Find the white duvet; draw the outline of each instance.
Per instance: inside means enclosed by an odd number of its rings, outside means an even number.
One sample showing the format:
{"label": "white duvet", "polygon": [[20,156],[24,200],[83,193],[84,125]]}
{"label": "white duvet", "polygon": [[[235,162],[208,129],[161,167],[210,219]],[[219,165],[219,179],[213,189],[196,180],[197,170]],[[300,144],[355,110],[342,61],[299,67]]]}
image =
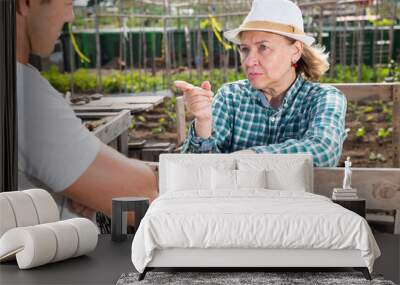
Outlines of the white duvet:
{"label": "white duvet", "polygon": [[241,191],[213,193],[199,193],[195,191],[173,192],[164,194],[153,202],[141,223],[134,238],[132,246],[132,261],[136,269],[141,273],[152,258],[155,249],[175,248],[272,248],[276,249],[285,248],[296,249],[359,249],[367,267],[372,271],[374,261],[381,253],[365,219],[350,211],[332,202],[326,197],[305,192],[294,191],[250,190]]}

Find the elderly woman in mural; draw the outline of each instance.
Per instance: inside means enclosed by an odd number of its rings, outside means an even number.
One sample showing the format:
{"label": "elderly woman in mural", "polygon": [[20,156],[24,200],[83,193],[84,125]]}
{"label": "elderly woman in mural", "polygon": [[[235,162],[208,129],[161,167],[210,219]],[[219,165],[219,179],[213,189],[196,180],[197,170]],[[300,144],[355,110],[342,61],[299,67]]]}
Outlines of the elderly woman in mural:
{"label": "elderly woman in mural", "polygon": [[181,81],[174,84],[184,92],[185,105],[195,118],[183,147],[183,152],[203,153],[208,152],[220,153],[243,152],[268,153],[294,153],[307,152],[312,153],[315,166],[334,166],[338,163],[346,136],[345,127],[346,97],[334,87],[321,85],[316,83],[329,67],[327,56],[319,46],[313,46],[314,39],[303,32],[303,20],[301,10],[290,0],[255,0],[249,13],[239,28],[225,32],[225,37],[237,45],[242,63],[247,79],[223,85],[214,96],[209,82],[203,82],[199,88]]}

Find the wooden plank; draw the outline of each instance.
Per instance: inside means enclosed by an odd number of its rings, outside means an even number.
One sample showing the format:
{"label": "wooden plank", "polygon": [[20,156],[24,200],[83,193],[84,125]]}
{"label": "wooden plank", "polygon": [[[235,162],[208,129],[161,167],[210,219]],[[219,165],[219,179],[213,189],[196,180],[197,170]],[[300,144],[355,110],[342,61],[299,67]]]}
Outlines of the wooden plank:
{"label": "wooden plank", "polygon": [[145,96],[141,97],[137,96],[127,97],[116,97],[106,96],[108,97],[103,97],[99,100],[95,100],[88,103],[84,105],[79,105],[82,106],[112,106],[116,104],[152,104],[157,105],[163,102],[166,97],[164,96]]}
{"label": "wooden plank", "polygon": [[155,173],[157,177],[158,180],[158,167],[159,163],[157,162],[148,161],[144,161],[144,163],[152,169]]}
{"label": "wooden plank", "polygon": [[185,25],[184,29],[185,43],[187,59],[187,64],[189,71],[189,79],[191,82],[192,78],[192,51],[191,38],[189,29],[187,25]]}
{"label": "wooden plank", "polygon": [[141,159],[145,161],[158,161],[159,159],[159,155],[162,153],[169,153],[173,152],[174,148],[175,148],[175,144],[171,143],[167,143],[168,145],[164,147],[158,147],[160,148],[154,147],[146,147],[146,144],[145,147],[142,149],[141,154]]}
{"label": "wooden plank", "polygon": [[140,97],[147,96],[155,96],[172,97],[174,95],[172,91],[170,90],[160,90],[158,91],[154,91],[156,92],[150,91],[141,92],[137,93],[133,93],[132,96],[136,96]]}
{"label": "wooden plank", "polygon": [[170,80],[171,64],[170,51],[169,45],[170,47],[169,39],[168,30],[167,32],[168,24],[168,20],[169,19],[165,18],[163,20],[163,39],[164,47],[165,67],[165,73],[167,81],[168,83]]}
{"label": "wooden plank", "polygon": [[115,139],[108,143],[108,146],[112,147],[114,149],[118,149],[118,143],[116,137]]}
{"label": "wooden plank", "polygon": [[368,99],[369,100],[375,100],[392,101],[392,89],[394,85],[398,85],[400,84],[386,83],[360,83],[352,84],[344,83],[342,84],[330,84],[337,88],[342,92],[343,92],[348,100],[351,100],[356,102]]}
{"label": "wooden plank", "polygon": [[131,124],[131,120],[130,111],[128,110],[123,110],[108,123],[98,128],[93,132],[100,140],[106,144],[107,144],[115,140],[129,128]]}
{"label": "wooden plank", "polygon": [[129,138],[128,129],[121,134],[121,135],[117,137],[117,149],[118,151],[126,156],[128,156],[128,144]]}
{"label": "wooden plank", "polygon": [[[387,210],[400,209],[400,168],[352,168],[352,187],[357,189],[359,197],[366,199],[366,205],[367,209],[376,209]],[[341,187],[344,173],[344,168],[314,168],[314,193],[330,197],[334,187]]]}
{"label": "wooden plank", "polygon": [[167,97],[170,97],[174,94],[169,90],[162,90],[155,92],[144,92],[136,94],[131,93],[125,94],[111,95],[103,97],[99,100],[92,101],[87,104],[83,105],[77,105],[71,104],[71,107],[77,112],[118,112],[122,110],[131,110],[132,114],[140,112],[152,110],[154,106],[161,104]]}
{"label": "wooden plank", "polygon": [[[71,105],[75,112],[117,112],[123,110],[130,110],[132,114],[140,112],[152,110],[155,106],[161,104],[167,96],[169,96],[173,92],[164,90],[157,93],[152,92],[153,95],[146,96],[109,96],[103,97],[99,100],[92,101],[87,104],[83,105]],[[160,95],[154,95],[155,94],[162,94]]]}
{"label": "wooden plank", "polygon": [[197,62],[197,67],[196,65],[198,79],[200,80],[202,78],[203,70],[203,53],[201,44],[202,38],[202,30],[200,27],[200,20],[196,15],[195,17],[195,22],[196,27],[199,27],[195,30],[196,36],[196,53],[195,62]]}
{"label": "wooden plank", "polygon": [[133,114],[141,112],[146,111],[152,110],[154,108],[154,104],[117,104],[119,105],[107,106],[91,107],[86,105],[80,106],[73,106],[73,110],[77,113],[82,112],[119,112],[123,110],[128,110]]}
{"label": "wooden plank", "polygon": [[172,145],[171,144],[170,142],[147,142],[143,147],[143,149],[163,149],[168,148]]}
{"label": "wooden plank", "polygon": [[399,168],[400,166],[400,85],[395,85],[397,86],[393,86],[393,99],[392,124],[393,132],[392,136],[393,140],[393,167],[395,167]]}
{"label": "wooden plank", "polygon": [[177,146],[180,146],[184,141],[186,137],[186,126],[185,107],[183,97],[177,97],[176,100],[176,118],[177,138]]}
{"label": "wooden plank", "polygon": [[77,114],[76,112],[76,116],[81,119],[99,119],[104,117],[115,116],[119,113],[117,112],[86,112],[88,113],[82,112],[83,113],[78,112]]}
{"label": "wooden plank", "polygon": [[114,117],[111,116],[107,117],[100,118],[88,120],[82,120],[82,122],[86,128],[90,131],[93,131],[97,129],[101,126],[109,123],[113,118]]}

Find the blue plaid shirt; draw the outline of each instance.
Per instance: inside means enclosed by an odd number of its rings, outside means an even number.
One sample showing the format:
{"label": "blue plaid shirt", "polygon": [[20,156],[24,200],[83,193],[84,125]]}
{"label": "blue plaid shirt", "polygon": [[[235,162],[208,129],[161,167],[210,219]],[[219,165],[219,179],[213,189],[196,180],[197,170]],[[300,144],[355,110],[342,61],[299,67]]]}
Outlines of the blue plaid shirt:
{"label": "blue plaid shirt", "polygon": [[206,140],[195,135],[194,121],[192,122],[188,135],[182,147],[182,152],[204,153],[208,152],[221,153],[229,153],[250,148],[257,153],[301,153],[308,152],[312,154],[315,166],[336,166],[340,158],[343,144],[346,137],[345,126],[345,118],[347,103],[345,96],[335,88],[331,86],[322,85],[305,80],[302,76],[298,76],[296,80],[288,90],[283,99],[281,106],[276,109],[270,105],[265,95],[260,91],[252,87],[248,80],[242,80],[226,84],[221,87],[213,99],[212,113],[213,117],[213,127],[212,136]]}

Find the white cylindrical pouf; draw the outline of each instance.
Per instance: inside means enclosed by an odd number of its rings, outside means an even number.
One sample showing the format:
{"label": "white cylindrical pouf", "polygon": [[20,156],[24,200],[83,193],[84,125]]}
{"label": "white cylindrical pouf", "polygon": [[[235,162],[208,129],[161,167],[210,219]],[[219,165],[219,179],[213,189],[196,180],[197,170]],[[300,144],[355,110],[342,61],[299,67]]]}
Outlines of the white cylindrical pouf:
{"label": "white cylindrical pouf", "polygon": [[14,228],[18,225],[16,225],[16,221],[14,213],[9,201],[4,197],[0,194],[0,238],[6,232],[10,229]]}
{"label": "white cylindrical pouf", "polygon": [[42,226],[48,228],[52,230],[56,236],[57,244],[57,248],[55,256],[51,262],[55,262],[73,257],[76,252],[78,248],[78,234],[74,227],[69,223],[64,222],[66,221],[59,221],[53,223],[43,224]]}
{"label": "white cylindrical pouf", "polygon": [[0,194],[4,197],[9,201],[14,213],[17,227],[22,227],[35,225],[39,223],[38,216],[36,209],[30,196],[22,191],[15,191],[11,192],[4,192]]}
{"label": "white cylindrical pouf", "polygon": [[23,191],[23,192],[29,195],[33,202],[37,212],[39,220],[39,224],[49,223],[57,221],[60,219],[59,215],[59,211],[57,206],[52,196],[46,190],[38,189],[31,189]]}
{"label": "white cylindrical pouf", "polygon": [[77,231],[79,240],[78,243],[78,248],[74,256],[74,257],[85,254],[95,249],[98,239],[98,228],[90,220],[83,218],[75,218],[73,219],[65,220],[64,222],[68,223],[75,227]]}
{"label": "white cylindrical pouf", "polygon": [[51,262],[56,254],[57,246],[56,236],[52,230],[40,225],[35,226],[15,228],[8,231],[4,234],[0,240],[0,258],[4,257],[4,253],[8,254],[8,255],[16,253],[17,262],[20,269],[27,269],[45,264]]}

